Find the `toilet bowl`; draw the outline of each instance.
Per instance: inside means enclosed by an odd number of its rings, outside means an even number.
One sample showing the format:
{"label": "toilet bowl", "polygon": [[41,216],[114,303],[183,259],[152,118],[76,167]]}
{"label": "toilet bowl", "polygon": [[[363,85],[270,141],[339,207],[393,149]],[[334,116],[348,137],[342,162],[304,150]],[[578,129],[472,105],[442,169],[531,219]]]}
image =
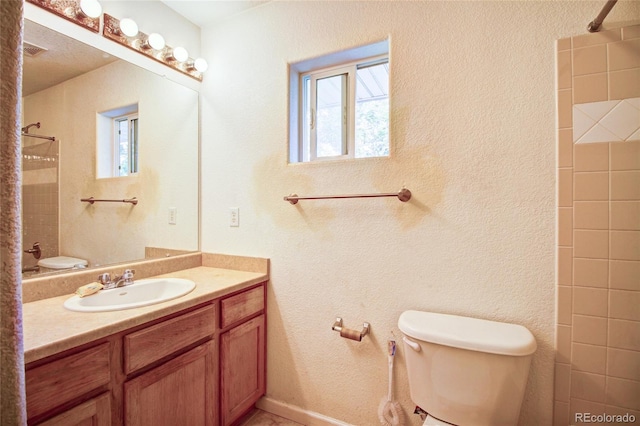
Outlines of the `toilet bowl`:
{"label": "toilet bowl", "polygon": [[86,260],[72,257],[64,256],[58,256],[56,257],[44,258],[39,260],[38,264],[40,267],[52,269],[60,269],[83,268],[89,264]]}
{"label": "toilet bowl", "polygon": [[429,415],[423,425],[496,426],[517,425],[532,356],[536,349],[536,343],[532,334],[524,326],[459,316],[419,311],[404,311],[397,324],[403,333],[403,337],[411,400]]}

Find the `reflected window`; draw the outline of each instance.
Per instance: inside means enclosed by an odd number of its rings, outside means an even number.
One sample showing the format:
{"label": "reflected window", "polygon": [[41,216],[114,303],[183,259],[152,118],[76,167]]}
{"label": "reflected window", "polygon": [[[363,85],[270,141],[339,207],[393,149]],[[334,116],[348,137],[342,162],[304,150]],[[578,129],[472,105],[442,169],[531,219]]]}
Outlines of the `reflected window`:
{"label": "reflected window", "polygon": [[138,104],[130,105],[110,110],[97,114],[97,178],[104,178],[130,176],[139,172],[139,131]]}
{"label": "reflected window", "polygon": [[114,119],[114,149],[116,150],[115,157],[117,161],[116,168],[114,171],[114,176],[127,176],[130,174],[137,173],[138,169],[138,118],[137,114],[120,117]]}

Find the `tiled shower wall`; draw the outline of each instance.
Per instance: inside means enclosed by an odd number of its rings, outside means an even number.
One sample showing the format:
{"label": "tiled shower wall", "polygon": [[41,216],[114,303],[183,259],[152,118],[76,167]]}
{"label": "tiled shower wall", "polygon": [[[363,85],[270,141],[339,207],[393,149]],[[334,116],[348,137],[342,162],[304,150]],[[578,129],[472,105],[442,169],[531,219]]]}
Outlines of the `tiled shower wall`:
{"label": "tiled shower wall", "polygon": [[[27,143],[23,146],[22,157],[23,178],[22,183],[22,231],[23,249],[30,249],[35,241],[40,243],[42,253],[41,258],[57,256],[59,251],[58,234],[59,193],[58,162],[58,142],[51,142]],[[34,266],[37,262],[33,255],[23,252],[22,263],[23,268]]]}
{"label": "tiled shower wall", "polygon": [[[614,415],[630,413],[640,422],[640,143],[638,139],[640,122],[640,59],[640,25],[559,40],[557,44],[558,88],[558,239],[557,318],[554,425],[563,426],[580,423],[575,413],[607,414]],[[612,112],[621,100],[625,100],[622,111]],[[594,111],[598,111],[599,117],[588,117]],[[595,129],[602,124],[609,128]]]}

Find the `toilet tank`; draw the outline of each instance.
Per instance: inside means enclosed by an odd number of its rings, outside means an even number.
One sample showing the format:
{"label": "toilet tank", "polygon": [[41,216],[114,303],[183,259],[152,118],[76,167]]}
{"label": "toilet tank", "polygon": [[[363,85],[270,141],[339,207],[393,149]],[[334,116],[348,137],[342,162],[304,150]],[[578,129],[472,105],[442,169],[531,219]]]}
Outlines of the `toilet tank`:
{"label": "toilet tank", "polygon": [[445,314],[416,311],[405,311],[400,316],[398,326],[403,333],[405,356],[412,401],[432,416],[455,425],[492,426],[517,425],[532,356],[536,349],[535,339],[528,329],[518,325]]}

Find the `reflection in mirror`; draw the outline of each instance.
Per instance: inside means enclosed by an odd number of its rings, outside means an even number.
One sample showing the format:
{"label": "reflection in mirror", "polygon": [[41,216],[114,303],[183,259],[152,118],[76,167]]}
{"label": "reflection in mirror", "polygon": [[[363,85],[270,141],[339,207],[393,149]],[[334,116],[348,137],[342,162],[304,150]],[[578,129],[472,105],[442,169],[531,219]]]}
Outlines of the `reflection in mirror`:
{"label": "reflection in mirror", "polygon": [[[22,141],[23,173],[23,277],[78,268],[101,266],[198,250],[198,96],[197,92],[25,19],[23,77],[23,136]],[[109,151],[111,177],[104,177],[98,156],[105,149]],[[138,203],[81,203],[80,198],[121,200],[137,197]],[[113,123],[127,115],[127,137],[118,139]],[[110,123],[107,130],[101,125],[106,118]],[[40,257],[36,259],[34,247],[38,247]],[[116,168],[126,168],[125,172],[115,172]]]}
{"label": "reflection in mirror", "polygon": [[97,178],[128,176],[138,172],[139,149],[138,144],[138,128],[139,124],[138,113],[138,103],[101,112],[97,116],[97,156],[96,160],[98,165]]}

